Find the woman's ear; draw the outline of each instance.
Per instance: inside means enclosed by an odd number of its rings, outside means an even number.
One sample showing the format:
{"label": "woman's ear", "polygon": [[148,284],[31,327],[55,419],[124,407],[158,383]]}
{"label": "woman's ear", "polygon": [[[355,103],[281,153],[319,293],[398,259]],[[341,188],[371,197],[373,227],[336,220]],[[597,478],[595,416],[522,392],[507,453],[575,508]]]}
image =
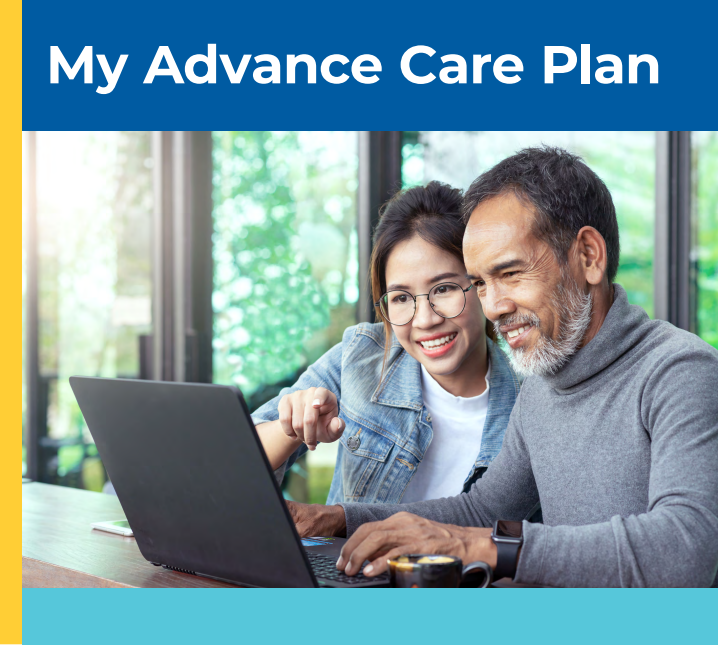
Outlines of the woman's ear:
{"label": "woman's ear", "polygon": [[585,226],[579,230],[576,239],[576,250],[581,271],[583,272],[587,282],[592,285],[598,285],[603,281],[606,274],[607,260],[607,250],[605,241],[602,235],[594,228],[589,226]]}

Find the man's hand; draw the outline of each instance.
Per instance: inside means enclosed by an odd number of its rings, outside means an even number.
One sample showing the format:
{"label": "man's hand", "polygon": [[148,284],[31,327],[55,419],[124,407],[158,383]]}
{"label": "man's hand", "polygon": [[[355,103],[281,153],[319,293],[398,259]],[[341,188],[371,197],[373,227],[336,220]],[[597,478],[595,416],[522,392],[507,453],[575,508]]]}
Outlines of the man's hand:
{"label": "man's hand", "polygon": [[387,560],[400,555],[414,553],[451,555],[460,557],[465,565],[481,559],[495,569],[496,563],[496,548],[490,537],[492,530],[488,528],[468,528],[434,522],[406,512],[400,512],[383,521],[364,524],[354,534],[343,547],[341,555],[337,563],[337,569],[344,570],[347,575],[356,575],[366,560],[371,562],[363,570],[364,575],[373,576],[380,574],[388,569]]}
{"label": "man's hand", "polygon": [[343,508],[337,505],[328,506],[316,504],[309,504],[287,501],[286,503],[296,527],[297,531],[301,537],[328,537],[333,536],[342,537],[346,535],[346,520]]}

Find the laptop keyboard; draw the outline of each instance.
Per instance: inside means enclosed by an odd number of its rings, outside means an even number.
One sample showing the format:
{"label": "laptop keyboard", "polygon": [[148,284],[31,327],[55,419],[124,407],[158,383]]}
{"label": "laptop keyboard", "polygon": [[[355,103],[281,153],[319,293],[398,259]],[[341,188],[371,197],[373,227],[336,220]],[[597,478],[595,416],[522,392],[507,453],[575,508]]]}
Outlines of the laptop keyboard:
{"label": "laptop keyboard", "polygon": [[354,576],[348,576],[336,568],[336,559],[319,553],[307,551],[306,552],[315,575],[317,578],[326,579],[336,582],[352,585],[372,582],[381,583],[385,583],[389,581],[389,577],[386,573],[381,575],[369,578],[360,573]]}

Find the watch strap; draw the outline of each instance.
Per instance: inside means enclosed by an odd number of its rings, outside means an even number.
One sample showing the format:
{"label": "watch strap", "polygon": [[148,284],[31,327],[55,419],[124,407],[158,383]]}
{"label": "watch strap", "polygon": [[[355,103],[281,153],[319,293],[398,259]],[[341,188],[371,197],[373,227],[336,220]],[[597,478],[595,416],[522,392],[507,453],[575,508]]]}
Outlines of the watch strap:
{"label": "watch strap", "polygon": [[[508,578],[513,579],[517,569],[519,552],[523,543],[523,523],[514,521],[508,522],[495,521],[491,538],[495,545],[497,550],[497,563],[494,572],[494,579]],[[499,524],[508,525],[513,525],[514,533],[512,537],[499,535]]]}
{"label": "watch strap", "polygon": [[516,573],[519,550],[523,544],[516,542],[510,542],[494,541],[497,549],[497,564],[494,573],[494,579],[498,580],[505,577],[513,579]]}

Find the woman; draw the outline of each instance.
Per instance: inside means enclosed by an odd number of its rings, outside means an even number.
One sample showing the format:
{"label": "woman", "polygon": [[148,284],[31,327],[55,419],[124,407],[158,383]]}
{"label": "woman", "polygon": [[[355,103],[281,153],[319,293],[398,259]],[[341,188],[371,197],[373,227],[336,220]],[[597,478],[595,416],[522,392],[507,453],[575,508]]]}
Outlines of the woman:
{"label": "woman", "polygon": [[345,330],[342,341],[307,369],[296,384],[258,409],[252,416],[270,462],[280,480],[297,457],[320,442],[340,441],[337,461],[327,503],[350,502],[397,503],[451,496],[467,490],[500,451],[507,422],[519,389],[519,381],[500,349],[487,336],[487,325],[476,293],[466,278],[462,250],[461,191],[436,181],[400,192],[385,205],[375,233],[371,265],[372,294],[383,324],[360,324]]}

